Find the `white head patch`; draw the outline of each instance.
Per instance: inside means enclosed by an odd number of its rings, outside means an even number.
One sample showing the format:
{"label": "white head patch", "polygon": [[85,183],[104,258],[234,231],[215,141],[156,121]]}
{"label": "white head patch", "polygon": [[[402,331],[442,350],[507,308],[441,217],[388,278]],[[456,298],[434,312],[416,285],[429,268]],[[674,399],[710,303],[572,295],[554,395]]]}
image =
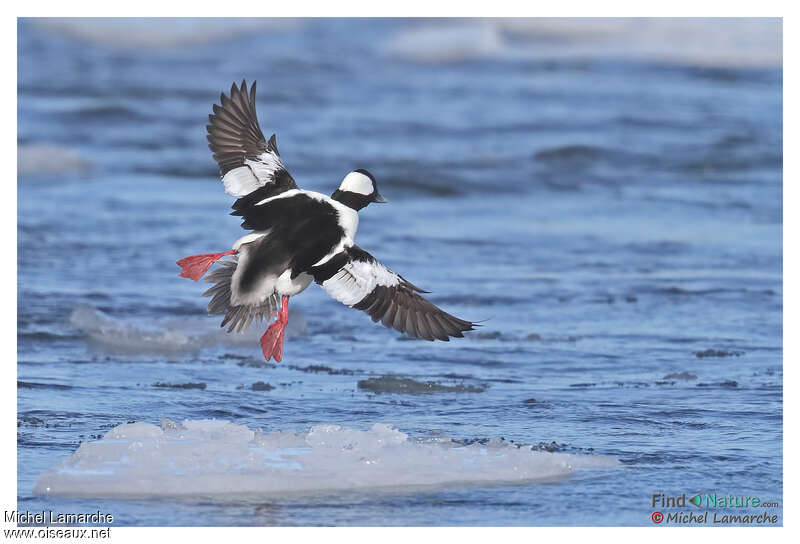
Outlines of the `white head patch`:
{"label": "white head patch", "polygon": [[369,195],[373,193],[374,189],[372,180],[367,176],[359,172],[353,171],[346,175],[342,181],[339,188],[340,190],[352,192],[364,195]]}

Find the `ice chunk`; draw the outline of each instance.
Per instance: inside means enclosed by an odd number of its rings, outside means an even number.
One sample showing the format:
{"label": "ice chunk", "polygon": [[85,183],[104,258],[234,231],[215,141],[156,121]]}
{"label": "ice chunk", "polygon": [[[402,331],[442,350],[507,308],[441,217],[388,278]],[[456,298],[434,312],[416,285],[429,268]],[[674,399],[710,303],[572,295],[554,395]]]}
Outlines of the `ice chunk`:
{"label": "ice chunk", "polygon": [[514,445],[499,439],[465,445],[445,437],[414,439],[388,424],[378,423],[366,431],[330,424],[313,426],[308,432],[281,430],[266,433],[222,420],[186,420],[180,424],[164,418],[161,427],[143,422],[121,425],[111,430],[99,441],[83,443],[71,457],[42,473],[35,484],[34,494],[92,497],[145,497],[208,496],[250,494],[266,495],[373,488],[394,488],[408,486],[437,486],[460,483],[530,482],[567,477],[573,470],[615,466],[619,462],[610,456],[551,453]]}
{"label": "ice chunk", "polygon": [[103,439],[114,440],[129,440],[144,439],[161,438],[164,434],[161,428],[148,423],[137,422],[130,424],[122,424],[112,429],[104,435]]}

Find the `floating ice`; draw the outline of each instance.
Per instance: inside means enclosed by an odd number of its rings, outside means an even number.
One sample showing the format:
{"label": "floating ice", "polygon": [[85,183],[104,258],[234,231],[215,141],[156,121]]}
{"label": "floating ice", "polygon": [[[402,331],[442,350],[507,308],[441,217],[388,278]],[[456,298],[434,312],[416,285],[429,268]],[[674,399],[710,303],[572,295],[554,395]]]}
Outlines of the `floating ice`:
{"label": "floating ice", "polygon": [[[81,305],[74,310],[70,316],[70,324],[86,335],[91,343],[110,351],[129,353],[148,353],[169,354],[194,351],[216,344],[248,345],[258,347],[258,342],[266,327],[266,323],[253,322],[244,333],[228,333],[218,325],[223,316],[214,316],[203,319],[185,319],[153,324],[148,327],[122,323],[93,308]],[[291,310],[289,323],[285,332],[287,340],[306,333],[306,320],[298,310]]]}
{"label": "floating ice", "polygon": [[99,441],[83,443],[71,457],[41,474],[34,487],[35,494],[92,497],[145,497],[210,496],[237,494],[276,494],[412,486],[436,486],[459,483],[522,482],[551,480],[567,476],[575,470],[616,466],[618,462],[614,457],[541,452],[494,439],[485,444],[464,445],[445,437],[416,440],[387,424],[376,424],[366,431],[333,425],[316,425],[309,432],[275,431],[268,433],[220,420],[186,420],[181,424],[165,418],[159,426],[143,422],[121,425],[111,430]]}

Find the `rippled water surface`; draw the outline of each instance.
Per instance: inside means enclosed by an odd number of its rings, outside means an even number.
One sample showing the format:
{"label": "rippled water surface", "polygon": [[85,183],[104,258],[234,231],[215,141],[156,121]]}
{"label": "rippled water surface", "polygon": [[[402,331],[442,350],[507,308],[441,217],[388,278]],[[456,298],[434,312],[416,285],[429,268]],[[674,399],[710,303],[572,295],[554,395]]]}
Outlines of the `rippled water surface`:
{"label": "rippled water surface", "polygon": [[[780,28],[777,22],[685,22],[548,25],[493,21],[355,21],[23,22],[19,23],[18,510],[110,511],[119,525],[651,525],[651,494],[729,493],[782,501],[782,127]],[[242,233],[207,148],[204,124],[218,93],[244,77],[258,82],[258,109],[265,134],[276,133],[284,162],[302,187],[330,194],[348,170],[370,169],[390,204],[363,209],[357,243],[414,283],[432,292],[429,299],[462,318],[484,321],[478,331],[450,344],[410,341],[330,299],[315,285],[294,299],[283,363],[265,365],[258,346],[259,331],[227,336],[205,312],[204,286],[179,277],[175,261],[183,256],[227,249]],[[208,492],[176,498],[153,492],[125,498],[67,489],[63,496],[33,490],[39,476],[121,424],[208,425],[207,419],[232,422],[239,429],[317,433],[337,424],[343,434],[375,428],[418,445],[442,442],[492,455],[495,447],[521,444],[532,451],[617,460],[547,477],[508,481],[514,458],[497,457],[490,481],[348,487],[243,495]],[[434,447],[404,456],[397,481],[422,482],[426,468],[442,460]],[[332,446],[333,456],[378,443],[347,439]],[[354,462],[337,481],[361,481],[361,466]],[[684,37],[678,48],[664,46],[675,33]],[[121,471],[119,490],[134,485]],[[718,49],[702,47],[711,34]]]}

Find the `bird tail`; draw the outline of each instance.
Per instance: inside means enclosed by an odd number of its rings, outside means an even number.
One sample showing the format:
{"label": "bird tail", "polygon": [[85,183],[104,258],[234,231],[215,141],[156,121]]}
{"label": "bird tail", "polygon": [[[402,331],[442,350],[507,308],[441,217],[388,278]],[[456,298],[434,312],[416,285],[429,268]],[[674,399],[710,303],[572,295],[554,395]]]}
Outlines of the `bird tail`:
{"label": "bird tail", "polygon": [[239,260],[235,257],[233,261],[221,260],[216,263],[221,265],[205,276],[204,281],[215,284],[202,294],[211,298],[207,308],[209,315],[225,314],[221,327],[228,325],[227,332],[245,332],[254,319],[261,321],[277,314],[280,304],[280,297],[275,293],[260,304],[231,305],[231,285],[233,276]]}

